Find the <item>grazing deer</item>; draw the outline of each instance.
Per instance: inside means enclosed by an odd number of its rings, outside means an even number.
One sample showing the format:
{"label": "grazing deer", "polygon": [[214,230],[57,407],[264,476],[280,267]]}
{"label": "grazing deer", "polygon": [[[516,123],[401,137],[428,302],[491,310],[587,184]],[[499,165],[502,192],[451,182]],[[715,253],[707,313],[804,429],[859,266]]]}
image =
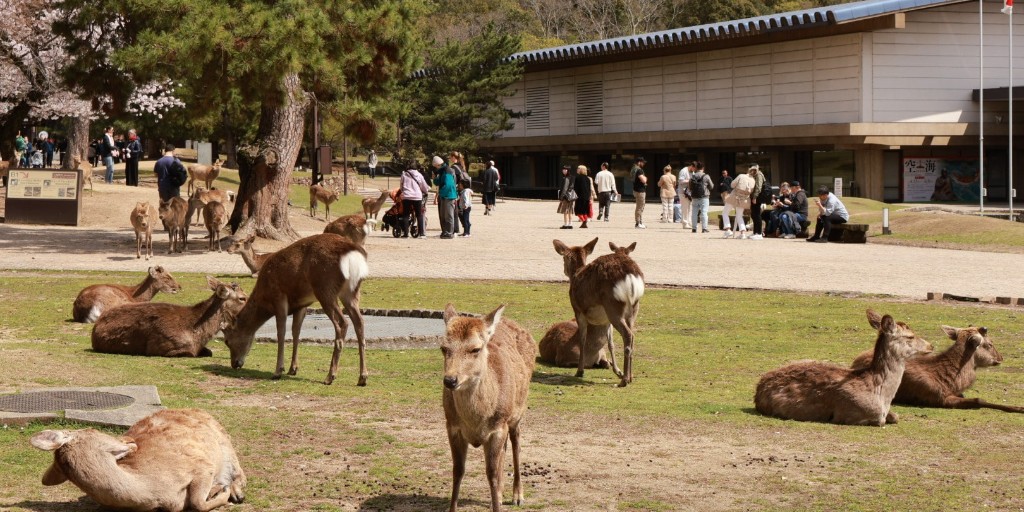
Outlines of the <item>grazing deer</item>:
{"label": "grazing deer", "polygon": [[89,184],[90,191],[94,191],[93,182],[93,166],[85,159],[79,155],[75,155],[72,159],[73,168],[82,172],[82,177],[83,189],[86,182]]}
{"label": "grazing deer", "polygon": [[197,187],[195,191],[189,196],[189,212],[187,216],[191,223],[192,213],[195,212],[195,225],[200,223],[202,210],[209,202],[214,201],[220,202],[223,205],[227,205],[229,201],[233,201],[233,193],[228,190],[222,190],[216,189],[208,190],[202,187]]}
{"label": "grazing deer", "polygon": [[330,205],[338,199],[338,192],[327,188],[319,184],[310,185],[309,191],[310,199],[310,213],[311,217],[316,217],[317,202],[322,202],[325,206],[325,221],[329,220],[329,211]]}
{"label": "grazing deer", "polygon": [[918,336],[904,323],[894,321],[890,315],[881,316],[869,309],[867,315],[870,324],[878,330],[874,354],[868,367],[854,370],[819,361],[799,361],[764,374],[757,385],[755,397],[756,410],[762,414],[793,420],[826,422],[839,424],[880,426],[898,423],[898,416],[889,409],[903,376],[907,359],[921,352],[930,350],[930,344]]}
{"label": "grazing deer", "polygon": [[[578,325],[578,339],[588,341],[582,345],[583,357],[579,358],[576,376],[582,378],[587,361],[596,361],[602,344],[590,344],[596,340],[606,338],[612,370],[621,379],[618,387],[624,387],[632,381],[632,361],[635,331],[635,322],[639,309],[639,302],[644,293],[644,276],[639,267],[629,255],[635,248],[635,242],[629,246],[620,248],[613,243],[608,244],[614,253],[598,257],[588,265],[585,260],[593,251],[599,238],[595,238],[586,245],[579,247],[570,247],[558,240],[552,240],[556,252],[563,257],[564,271],[570,282],[569,297]],[[615,328],[623,338],[624,352],[624,367],[621,371],[616,363],[611,327]],[[607,329],[608,335],[601,337],[590,337],[588,329]]]}
{"label": "grazing deer", "polygon": [[212,416],[201,410],[161,410],[135,423],[123,436],[115,437],[93,429],[73,430],[45,430],[32,436],[30,443],[39,450],[54,451],[54,461],[41,478],[43,485],[52,486],[69,481],[102,506],[122,510],[141,511],[160,510],[170,512],[192,510],[204,512],[232,503],[241,503],[244,499],[246,478],[228,433]]}
{"label": "grazing deer", "polygon": [[228,219],[228,214],[223,204],[218,201],[212,201],[203,206],[203,216],[209,239],[208,248],[210,252],[216,251],[221,253],[220,236],[221,230],[226,226]]}
{"label": "grazing deer", "polygon": [[[539,361],[560,367],[578,367],[580,356],[580,347],[577,321],[574,319],[569,321],[559,322],[551,326],[539,342]],[[602,347],[597,352],[589,354],[593,359],[584,361],[584,367],[589,368],[608,368],[610,364],[607,359],[604,347],[607,343],[606,337],[611,335],[611,326],[605,328],[588,329],[588,334],[587,346]]]}
{"label": "grazing deer", "polygon": [[210,276],[206,278],[213,295],[204,301],[191,306],[149,302],[123,305],[109,311],[98,320],[91,334],[92,347],[96,352],[116,354],[168,357],[207,357],[213,354],[206,346],[218,331],[231,324],[246,300],[246,295],[236,285],[223,283]]}
{"label": "grazing deer", "polygon": [[148,202],[138,202],[130,214],[130,221],[135,232],[137,244],[137,259],[141,258],[142,249],[144,245],[146,249],[146,260],[153,256],[153,245],[152,240],[153,224],[158,220],[158,211]]}
{"label": "grazing deer", "polygon": [[363,212],[366,219],[376,219],[379,212],[389,195],[388,190],[382,190],[380,196],[375,199],[373,198],[364,198],[362,201]]}
{"label": "grazing deer", "polygon": [[276,318],[278,346],[277,364],[272,378],[279,379],[284,371],[285,332],[287,316],[292,315],[293,350],[289,375],[295,375],[298,369],[297,352],[302,323],[308,306],[318,301],[335,328],[334,349],[328,375],[324,383],[330,385],[335,378],[347,327],[347,323],[338,304],[339,298],[346,314],[351,319],[358,343],[360,372],[358,386],[366,385],[367,375],[363,318],[359,309],[360,287],[369,272],[364,249],[346,238],[333,234],[320,234],[302,239],[278,251],[264,263],[252,293],[245,306],[238,314],[234,326],[225,330],[225,343],[230,348],[232,368],[241,368],[252,345],[256,330],[272,317]]}
{"label": "grazing deer", "polygon": [[[966,399],[962,393],[974,384],[976,377],[976,369],[1000,365],[1003,359],[988,336],[986,327],[957,328],[942,325],[943,332],[955,343],[942,353],[923,355],[908,360],[904,374],[893,401],[900,404],[931,407],[966,409],[990,408],[1007,412],[1024,413],[1024,407],[995,404],[980,398]],[[873,358],[873,351],[866,351],[854,360],[852,369],[868,368]]]}
{"label": "grazing deer", "polygon": [[452,304],[447,304],[443,316],[446,326],[446,336],[440,347],[444,357],[443,400],[447,431],[453,462],[453,481],[449,512],[456,512],[460,487],[465,471],[465,463],[469,445],[483,446],[488,480],[490,488],[492,512],[500,511],[503,483],[506,441],[511,440],[514,472],[512,504],[523,505],[523,489],[520,472],[520,422],[527,407],[526,403],[533,371],[536,347],[532,336],[514,322],[502,317],[504,304],[482,318],[459,316]]}
{"label": "grazing deer", "polygon": [[275,252],[265,253],[255,253],[252,245],[255,239],[255,235],[242,240],[236,240],[225,250],[231,254],[238,254],[242,257],[243,261],[250,270],[253,277],[257,277],[259,271],[263,265]]}
{"label": "grazing deer", "polygon": [[187,167],[187,171],[189,175],[189,179],[187,188],[187,192],[190,196],[193,192],[193,183],[196,181],[203,181],[207,190],[212,189],[212,184],[219,175],[222,163],[219,157],[212,165],[198,164],[192,164]]}
{"label": "grazing deer", "polygon": [[187,250],[187,243],[189,223],[188,210],[188,206],[185,200],[179,197],[172,197],[170,201],[165,202],[161,201],[158,209],[159,217],[168,233],[169,237],[169,247],[167,253],[169,254],[175,251],[180,252]]}
{"label": "grazing deer", "polygon": [[89,286],[80,291],[73,304],[73,318],[75,322],[90,323],[94,322],[101,317],[103,313],[123,304],[139,302],[150,302],[158,292],[174,294],[182,288],[162,265],[148,268],[148,274],[141,283],[135,286],[127,286],[112,284],[98,284]]}
{"label": "grazing deer", "polygon": [[365,239],[373,230],[376,223],[375,219],[368,219],[357,214],[353,214],[340,217],[335,220],[330,222],[324,229],[323,233],[333,233],[345,237],[359,245],[364,246]]}

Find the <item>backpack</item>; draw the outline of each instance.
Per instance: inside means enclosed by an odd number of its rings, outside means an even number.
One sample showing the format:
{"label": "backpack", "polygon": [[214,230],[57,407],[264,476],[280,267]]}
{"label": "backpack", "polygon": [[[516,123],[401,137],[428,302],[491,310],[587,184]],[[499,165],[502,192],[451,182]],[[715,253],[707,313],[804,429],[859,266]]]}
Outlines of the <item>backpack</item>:
{"label": "backpack", "polygon": [[185,184],[189,178],[186,170],[182,163],[178,160],[176,158],[170,166],[169,173],[170,182],[176,186],[181,186]]}
{"label": "backpack", "polygon": [[452,164],[451,168],[453,171],[455,180],[457,184],[462,184],[464,188],[471,188],[471,179],[467,172],[458,165]]}
{"label": "backpack", "polygon": [[699,174],[695,173],[691,175],[689,183],[689,194],[691,198],[702,198],[706,197],[706,188],[704,184],[706,174],[702,173]]}
{"label": "backpack", "polygon": [[773,194],[773,189],[767,178],[763,183],[762,188],[757,198],[757,202],[760,204],[768,204],[771,202]]}

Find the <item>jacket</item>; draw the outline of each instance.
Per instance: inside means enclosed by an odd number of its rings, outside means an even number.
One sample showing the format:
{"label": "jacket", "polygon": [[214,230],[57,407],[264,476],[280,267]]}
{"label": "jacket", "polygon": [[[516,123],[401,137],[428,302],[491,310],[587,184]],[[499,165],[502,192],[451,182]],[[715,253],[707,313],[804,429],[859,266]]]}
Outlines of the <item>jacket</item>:
{"label": "jacket", "polygon": [[428,193],[429,187],[420,172],[414,169],[409,169],[404,171],[401,180],[401,192],[403,200],[419,200],[423,199],[424,195]]}
{"label": "jacket", "polygon": [[433,184],[438,186],[438,198],[445,200],[455,200],[457,197],[457,193],[453,171],[446,165],[444,165],[437,170],[437,175],[433,180]]}

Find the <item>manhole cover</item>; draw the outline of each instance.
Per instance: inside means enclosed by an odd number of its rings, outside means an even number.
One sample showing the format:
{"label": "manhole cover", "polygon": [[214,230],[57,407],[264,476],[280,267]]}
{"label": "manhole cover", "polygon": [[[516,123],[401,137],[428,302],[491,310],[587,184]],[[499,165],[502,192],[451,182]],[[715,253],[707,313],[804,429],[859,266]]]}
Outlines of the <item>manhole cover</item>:
{"label": "manhole cover", "polygon": [[47,391],[5,395],[0,395],[0,410],[9,412],[26,413],[41,413],[68,410],[88,410],[113,409],[125,407],[134,403],[134,399],[128,396],[113,393],[74,391]]}

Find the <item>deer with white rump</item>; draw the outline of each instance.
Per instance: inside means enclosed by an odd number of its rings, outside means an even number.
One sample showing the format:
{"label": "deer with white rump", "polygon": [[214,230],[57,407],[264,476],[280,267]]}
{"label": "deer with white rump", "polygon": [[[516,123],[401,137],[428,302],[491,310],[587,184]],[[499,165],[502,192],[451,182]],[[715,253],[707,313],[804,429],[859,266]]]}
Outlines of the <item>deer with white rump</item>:
{"label": "deer with white rump", "polygon": [[[599,239],[595,238],[585,246],[571,247],[558,240],[552,240],[556,252],[563,257],[564,271],[570,282],[569,297],[578,326],[577,336],[580,341],[581,353],[578,363],[576,377],[583,377],[586,364],[596,362],[603,345],[599,340],[606,339],[608,352],[613,372],[621,379],[618,387],[624,387],[632,382],[632,363],[635,335],[635,322],[639,309],[639,302],[644,293],[644,276],[638,265],[629,255],[635,248],[636,242],[624,248],[609,242],[612,254],[603,255],[587,265],[586,259],[593,251]],[[611,331],[613,327],[623,337],[624,355],[624,368],[620,370],[615,359],[614,343]],[[606,329],[607,336],[593,337],[588,334],[589,329]]]}
{"label": "deer with white rump", "polygon": [[502,317],[504,304],[482,318],[459,316],[452,304],[447,304],[443,316],[446,326],[446,336],[440,347],[444,357],[443,400],[447,431],[453,462],[453,482],[449,512],[456,512],[460,487],[465,471],[465,463],[469,445],[484,448],[486,471],[490,489],[492,512],[500,512],[506,445],[511,440],[514,472],[512,505],[523,505],[523,489],[520,471],[520,422],[527,408],[526,403],[533,371],[536,346],[531,335],[512,321]]}
{"label": "deer with white rump", "polygon": [[73,304],[73,318],[75,322],[89,323],[97,321],[103,313],[113,308],[126,303],[149,302],[159,292],[175,294],[182,288],[163,266],[155,266],[148,269],[147,275],[142,282],[134,286],[128,286],[113,284],[98,284],[89,286],[80,291]]}
{"label": "deer with white rump", "polygon": [[347,327],[347,323],[338,304],[339,298],[347,316],[351,319],[358,343],[360,372],[358,386],[366,385],[367,375],[363,319],[359,307],[360,285],[369,274],[365,250],[346,238],[333,234],[320,234],[302,239],[274,253],[263,265],[252,293],[235,320],[235,325],[225,329],[225,342],[231,353],[232,368],[241,368],[253,343],[255,333],[271,316],[276,319],[278,347],[277,362],[273,378],[278,380],[284,371],[284,354],[286,322],[288,315],[292,315],[293,350],[289,375],[295,375],[298,369],[297,352],[302,323],[308,306],[318,301],[335,328],[334,349],[326,384],[331,384],[335,378]]}
{"label": "deer with white rump", "polygon": [[54,461],[41,478],[43,485],[52,486],[69,481],[102,506],[119,510],[180,512],[186,510],[206,512],[231,503],[241,503],[244,499],[246,478],[227,432],[214,418],[204,411],[192,410],[162,410],[138,421],[123,436],[115,437],[93,429],[73,430],[45,430],[34,435],[29,442],[37,449],[54,452]]}

